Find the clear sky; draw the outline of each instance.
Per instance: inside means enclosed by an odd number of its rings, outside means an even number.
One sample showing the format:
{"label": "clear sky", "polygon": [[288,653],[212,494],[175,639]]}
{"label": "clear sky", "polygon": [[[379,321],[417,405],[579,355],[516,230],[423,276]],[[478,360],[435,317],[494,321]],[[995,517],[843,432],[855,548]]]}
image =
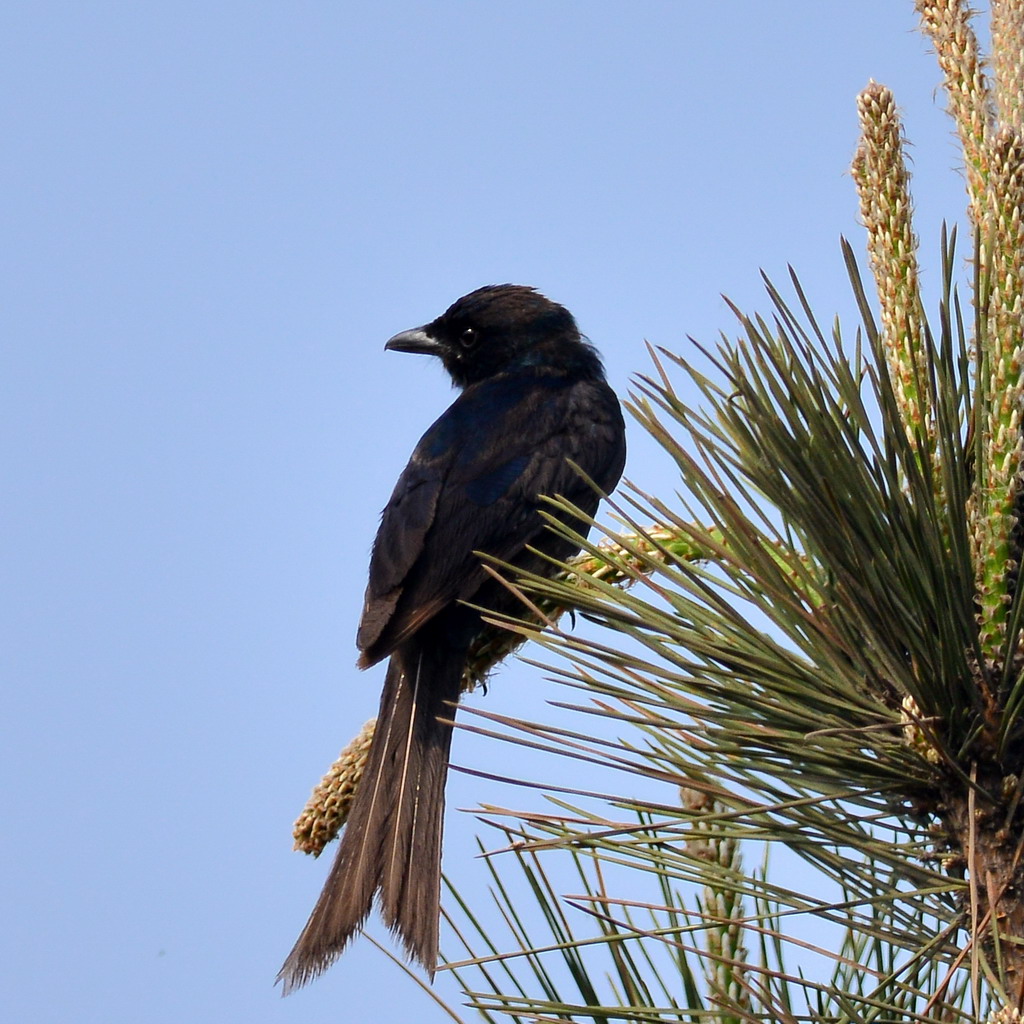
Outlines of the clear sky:
{"label": "clear sky", "polygon": [[[439,365],[382,350],[390,334],[427,321],[472,287],[505,281],[533,284],[570,308],[605,357],[612,385],[625,394],[632,374],[649,369],[643,339],[680,351],[733,327],[720,293],[763,310],[759,267],[781,280],[792,262],[825,323],[853,312],[837,242],[842,233],[863,247],[849,165],[856,143],[855,93],[872,77],[893,87],[908,122],[926,268],[936,281],[939,220],[961,218],[965,200],[935,63],[916,27],[911,0],[488,2],[66,2],[9,0],[0,7],[1,439],[3,463],[2,814],[3,944],[0,1019],[34,1024],[446,1020],[401,971],[363,941],[312,988],[282,1001],[271,982],[313,903],[328,865],[291,852],[290,825],[314,782],[375,707],[382,670],[357,673],[353,641],[376,518],[419,435],[453,397]],[[459,809],[490,801],[537,807],[541,796],[461,775],[450,782],[446,868],[468,886],[484,882],[471,848],[477,822]],[[537,670],[517,663],[500,674],[482,704],[496,711],[542,717],[554,692]],[[679,485],[652,444],[633,427],[627,477],[666,497]],[[454,761],[485,771],[508,771],[509,747],[457,735]],[[452,983],[439,976],[437,991],[457,1001]],[[515,767],[543,778],[545,762]]]}

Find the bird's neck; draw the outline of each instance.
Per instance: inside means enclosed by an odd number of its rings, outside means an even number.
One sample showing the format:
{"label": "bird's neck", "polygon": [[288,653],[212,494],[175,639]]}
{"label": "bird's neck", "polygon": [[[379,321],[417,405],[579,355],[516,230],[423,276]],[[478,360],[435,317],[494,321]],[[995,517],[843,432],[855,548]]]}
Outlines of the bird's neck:
{"label": "bird's neck", "polygon": [[604,379],[603,367],[597,352],[587,343],[577,339],[554,339],[549,342],[532,348],[507,366],[506,371],[513,374],[523,373],[547,376],[564,376],[579,380],[588,379]]}

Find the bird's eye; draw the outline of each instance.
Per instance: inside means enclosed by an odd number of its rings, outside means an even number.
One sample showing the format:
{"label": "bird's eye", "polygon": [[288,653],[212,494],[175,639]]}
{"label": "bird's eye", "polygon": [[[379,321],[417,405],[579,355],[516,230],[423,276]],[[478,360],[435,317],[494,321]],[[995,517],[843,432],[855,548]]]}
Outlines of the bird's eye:
{"label": "bird's eye", "polygon": [[466,349],[470,349],[476,345],[478,340],[478,332],[473,327],[466,327],[459,336],[459,341],[462,347]]}

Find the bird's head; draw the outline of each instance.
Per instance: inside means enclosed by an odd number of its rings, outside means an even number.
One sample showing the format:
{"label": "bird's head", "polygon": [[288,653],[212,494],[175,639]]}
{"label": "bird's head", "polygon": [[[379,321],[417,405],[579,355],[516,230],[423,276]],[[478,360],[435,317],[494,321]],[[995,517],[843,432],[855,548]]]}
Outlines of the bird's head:
{"label": "bird's head", "polygon": [[594,351],[582,338],[574,318],[568,310],[527,286],[504,284],[482,287],[458,299],[440,316],[424,326],[395,335],[385,345],[390,350],[438,355],[456,386],[463,387],[502,373],[531,367],[551,371],[578,370],[595,363],[599,374],[600,364]]}

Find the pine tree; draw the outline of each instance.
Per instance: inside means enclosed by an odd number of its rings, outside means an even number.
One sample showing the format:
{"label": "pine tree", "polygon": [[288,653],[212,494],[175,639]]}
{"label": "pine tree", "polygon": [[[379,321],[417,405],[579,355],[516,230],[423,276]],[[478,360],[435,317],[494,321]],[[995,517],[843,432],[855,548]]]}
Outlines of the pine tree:
{"label": "pine tree", "polygon": [[[937,55],[965,161],[971,229],[969,303],[958,298],[956,231],[941,241],[942,295],[931,315],[922,300],[903,131],[892,92],[873,82],[857,97],[862,136],[853,167],[877,299],[871,300],[851,246],[842,247],[862,322],[852,337],[821,328],[795,274],[784,291],[766,280],[771,314],[738,316],[740,335],[704,353],[713,370],[662,349],[629,401],[631,413],[673,459],[686,486],[686,499],[628,491],[614,504],[623,529],[594,544],[557,579],[519,579],[529,615],[495,624],[470,681],[527,637],[554,656],[556,674],[581,691],[578,731],[486,716],[520,741],[621,772],[621,791],[600,796],[551,790],[556,811],[516,817],[489,809],[505,852],[486,860],[508,935],[500,935],[452,888],[450,924],[464,951],[450,962],[471,1002],[487,1021],[888,1021],[1015,1020],[1024,1006],[1024,593],[1017,583],[1024,544],[1021,421],[1024,384],[1024,0],[991,0],[992,57],[984,60],[964,0],[916,0],[921,23]],[[343,819],[344,801],[321,795],[302,822],[297,841],[317,850]],[[582,635],[563,627],[557,615],[568,607],[602,627]],[[347,792],[359,774],[351,754],[325,793]],[[567,864],[576,872],[578,896],[565,899],[551,876]],[[612,723],[622,739],[594,740],[594,715]],[[703,401],[695,408],[681,400],[680,378],[698,386]],[[535,903],[509,895],[522,872]]]}

